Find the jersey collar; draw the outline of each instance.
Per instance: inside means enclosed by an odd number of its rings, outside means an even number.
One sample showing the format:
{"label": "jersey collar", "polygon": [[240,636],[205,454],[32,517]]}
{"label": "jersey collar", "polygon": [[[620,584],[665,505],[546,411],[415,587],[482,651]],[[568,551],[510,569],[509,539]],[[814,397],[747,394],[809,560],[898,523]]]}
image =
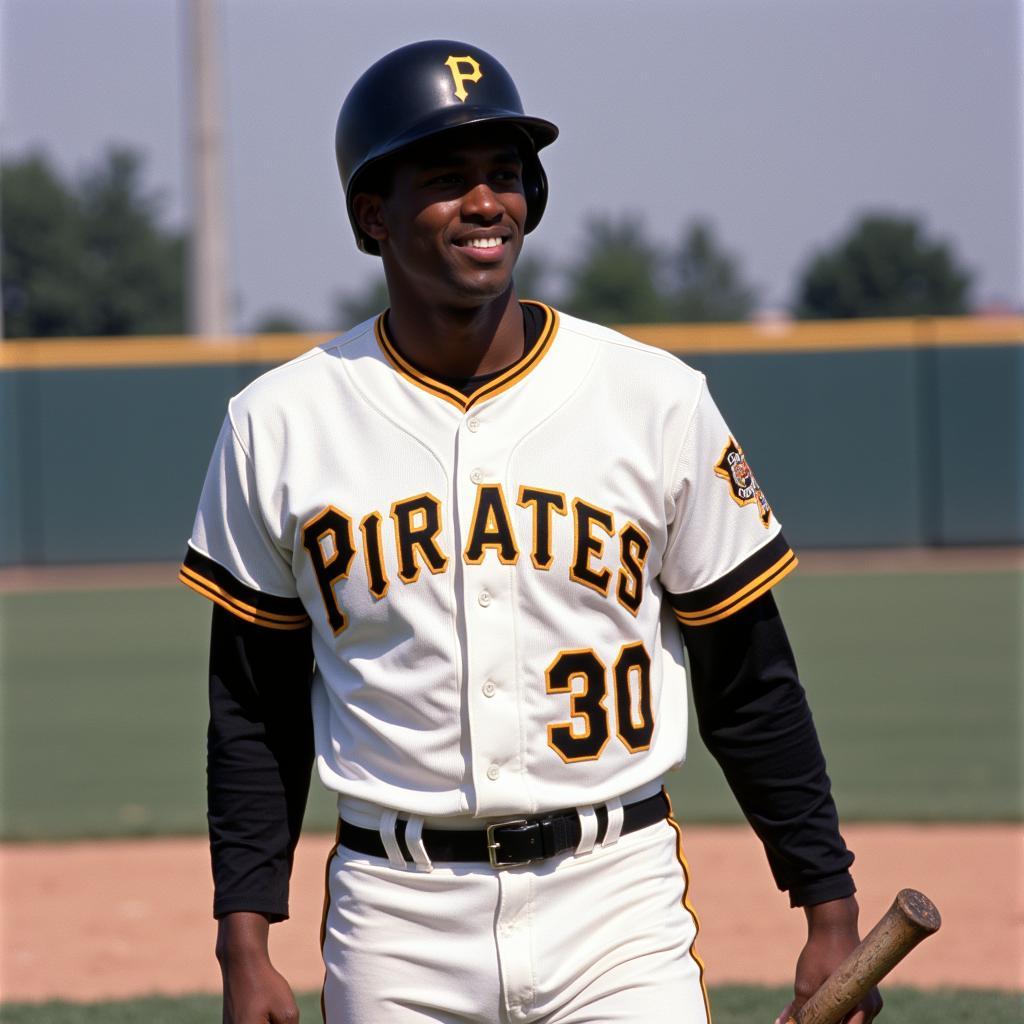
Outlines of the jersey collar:
{"label": "jersey collar", "polygon": [[537,366],[551,348],[558,326],[558,313],[546,304],[529,300],[522,300],[543,309],[545,316],[545,322],[538,341],[522,358],[496,377],[483,384],[468,396],[446,384],[431,377],[408,362],[401,354],[388,336],[384,324],[385,314],[378,316],[374,324],[375,335],[380,348],[387,360],[399,374],[421,389],[453,405],[463,412],[499,394],[519,382]]}

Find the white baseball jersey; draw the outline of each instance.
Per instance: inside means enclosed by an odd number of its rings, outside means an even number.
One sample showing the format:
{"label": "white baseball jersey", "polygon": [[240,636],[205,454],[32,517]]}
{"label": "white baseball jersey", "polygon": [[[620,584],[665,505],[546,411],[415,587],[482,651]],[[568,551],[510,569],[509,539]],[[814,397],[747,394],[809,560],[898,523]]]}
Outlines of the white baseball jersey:
{"label": "white baseball jersey", "polygon": [[181,579],[239,617],[272,629],[299,629],[311,621],[316,667],[313,696],[317,767],[324,784],[344,795],[415,814],[497,816],[598,803],[642,786],[684,760],[686,741],[685,677],[677,621],[695,625],[717,621],[755,599],[795,567],[797,560],[699,374],[672,355],[545,307],[545,331],[523,359],[468,397],[420,372],[400,356],[378,317],[262,376],[232,400],[211,462]]}

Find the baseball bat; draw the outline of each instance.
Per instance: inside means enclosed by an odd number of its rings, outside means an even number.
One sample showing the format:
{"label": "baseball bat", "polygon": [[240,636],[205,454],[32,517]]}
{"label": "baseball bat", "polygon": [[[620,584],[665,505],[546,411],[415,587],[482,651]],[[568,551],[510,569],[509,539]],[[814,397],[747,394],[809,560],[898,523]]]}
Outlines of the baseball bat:
{"label": "baseball bat", "polygon": [[897,895],[891,907],[862,941],[786,1024],[838,1024],[865,996],[882,979],[920,942],[939,929],[942,920],[936,906],[924,894],[912,889],[903,889]]}

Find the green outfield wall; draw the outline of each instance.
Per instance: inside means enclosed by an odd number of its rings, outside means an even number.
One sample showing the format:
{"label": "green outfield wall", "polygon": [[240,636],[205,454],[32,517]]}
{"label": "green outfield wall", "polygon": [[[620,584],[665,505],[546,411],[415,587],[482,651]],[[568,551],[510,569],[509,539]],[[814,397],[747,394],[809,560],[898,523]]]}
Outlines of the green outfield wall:
{"label": "green outfield wall", "polygon": [[[1024,544],[1024,318],[944,318],[777,325],[665,325],[628,327],[627,333],[672,351],[706,374],[717,399],[795,547]],[[0,341],[0,565],[51,564],[175,559],[182,554],[208,459],[228,398],[261,372],[327,339],[327,335],[243,337],[214,343],[170,338]]]}

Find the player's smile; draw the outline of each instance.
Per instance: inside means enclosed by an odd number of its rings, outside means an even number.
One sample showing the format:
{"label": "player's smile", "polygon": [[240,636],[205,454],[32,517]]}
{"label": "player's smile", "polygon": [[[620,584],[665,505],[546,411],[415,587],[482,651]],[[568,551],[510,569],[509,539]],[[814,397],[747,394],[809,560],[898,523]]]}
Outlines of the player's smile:
{"label": "player's smile", "polygon": [[500,262],[506,255],[509,248],[508,243],[512,236],[511,231],[504,229],[500,231],[492,231],[474,232],[455,239],[453,244],[457,247],[466,251],[466,255],[481,263],[489,263]]}

